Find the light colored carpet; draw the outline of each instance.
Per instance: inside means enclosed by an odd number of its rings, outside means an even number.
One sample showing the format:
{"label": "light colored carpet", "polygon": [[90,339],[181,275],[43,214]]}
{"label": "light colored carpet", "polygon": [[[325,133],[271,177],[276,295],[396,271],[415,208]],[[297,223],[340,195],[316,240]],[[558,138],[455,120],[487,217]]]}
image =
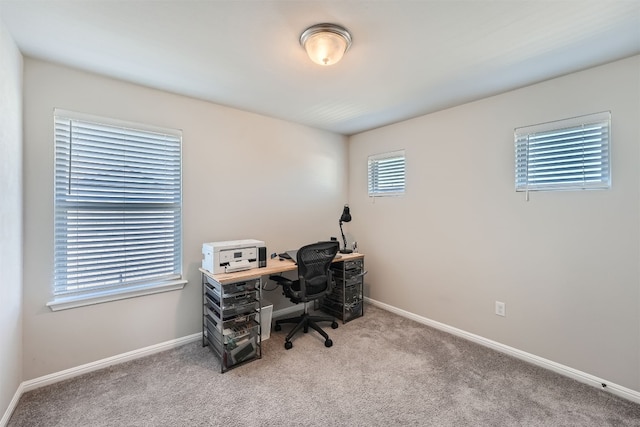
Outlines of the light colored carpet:
{"label": "light colored carpet", "polygon": [[12,427],[25,426],[607,426],[640,426],[640,406],[605,392],[372,306],[366,306],[365,316],[334,329],[326,328],[334,342],[334,347],[325,348],[318,334],[298,334],[290,351],[282,348],[288,326],[263,343],[263,358],[223,374],[219,374],[219,362],[209,348],[203,348],[199,342],[88,374],[27,393],[21,399],[8,425]]}

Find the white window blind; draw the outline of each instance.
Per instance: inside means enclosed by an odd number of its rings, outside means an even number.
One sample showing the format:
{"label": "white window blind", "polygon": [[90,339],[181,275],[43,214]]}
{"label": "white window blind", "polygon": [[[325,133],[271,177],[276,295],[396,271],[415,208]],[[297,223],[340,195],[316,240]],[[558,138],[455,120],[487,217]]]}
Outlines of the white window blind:
{"label": "white window blind", "polygon": [[585,189],[610,188],[610,160],[609,156],[610,136],[610,111],[585,116],[515,129],[515,181],[516,191]]}
{"label": "white window blind", "polygon": [[403,194],[405,191],[405,154],[403,150],[393,152],[369,156],[368,161],[368,192],[369,196],[390,196]]}
{"label": "white window blind", "polygon": [[151,284],[160,284],[181,278],[181,132],[168,130],[159,132],[143,125],[131,125],[100,118],[88,120],[78,114],[55,110],[55,239],[54,294],[55,298],[120,290],[134,289]]}

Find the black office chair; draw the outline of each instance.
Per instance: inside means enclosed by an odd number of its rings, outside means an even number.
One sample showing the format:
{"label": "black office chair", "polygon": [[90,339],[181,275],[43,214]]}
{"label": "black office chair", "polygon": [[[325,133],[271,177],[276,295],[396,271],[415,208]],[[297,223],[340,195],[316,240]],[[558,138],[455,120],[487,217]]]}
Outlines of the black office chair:
{"label": "black office chair", "polygon": [[315,322],[330,321],[333,329],[337,328],[338,324],[332,316],[320,316],[310,315],[308,311],[308,302],[314,301],[331,292],[334,285],[334,281],[330,267],[333,260],[339,249],[339,243],[335,241],[326,241],[307,245],[300,248],[297,253],[298,280],[291,280],[281,276],[271,276],[269,277],[283,287],[283,294],[289,298],[293,303],[304,303],[304,311],[302,315],[292,318],[277,320],[275,326],[276,331],[281,330],[281,323],[293,323],[297,325],[286,335],[284,348],[288,350],[292,348],[291,338],[301,329],[307,334],[310,327],[322,335],[325,339],[325,347],[331,347],[333,343],[327,334]]}

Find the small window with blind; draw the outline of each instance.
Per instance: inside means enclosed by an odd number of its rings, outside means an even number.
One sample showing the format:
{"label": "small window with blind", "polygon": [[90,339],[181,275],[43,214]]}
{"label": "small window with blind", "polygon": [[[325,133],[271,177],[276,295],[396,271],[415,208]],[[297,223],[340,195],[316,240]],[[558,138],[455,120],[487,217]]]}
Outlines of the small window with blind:
{"label": "small window with blind", "polygon": [[610,170],[610,131],[611,115],[609,111],[563,120],[515,129],[515,183],[516,191],[520,191],[598,189],[609,189],[611,183]]}
{"label": "small window with blind", "polygon": [[404,150],[368,156],[368,194],[371,197],[388,196],[395,196],[404,194],[405,190],[405,155]]}
{"label": "small window with blind", "polygon": [[101,118],[56,109],[54,113],[55,141],[55,208],[53,301],[47,304],[52,310],[56,310],[182,288],[187,281],[182,280],[181,175],[181,131],[164,129]]}

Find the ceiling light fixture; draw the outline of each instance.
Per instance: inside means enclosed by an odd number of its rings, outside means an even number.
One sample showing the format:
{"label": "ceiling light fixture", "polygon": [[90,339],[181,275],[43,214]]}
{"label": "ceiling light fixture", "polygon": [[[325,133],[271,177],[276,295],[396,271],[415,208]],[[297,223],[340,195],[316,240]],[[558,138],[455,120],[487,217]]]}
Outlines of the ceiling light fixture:
{"label": "ceiling light fixture", "polygon": [[311,60],[317,64],[325,66],[332,65],[338,62],[350,47],[352,42],[352,38],[348,30],[338,25],[326,23],[314,25],[306,29],[300,36],[300,43],[305,49]]}

